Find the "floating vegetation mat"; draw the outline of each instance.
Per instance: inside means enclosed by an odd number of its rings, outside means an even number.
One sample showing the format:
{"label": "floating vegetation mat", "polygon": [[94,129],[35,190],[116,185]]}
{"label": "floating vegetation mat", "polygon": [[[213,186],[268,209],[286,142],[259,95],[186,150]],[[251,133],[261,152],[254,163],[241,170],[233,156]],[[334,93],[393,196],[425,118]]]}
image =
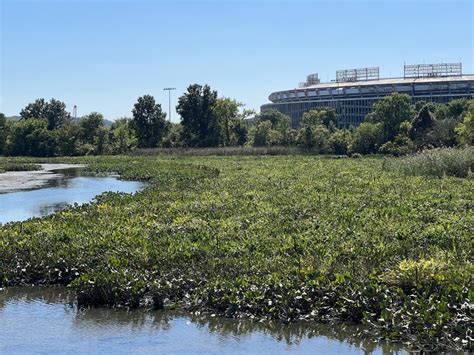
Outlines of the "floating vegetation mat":
{"label": "floating vegetation mat", "polygon": [[106,193],[97,197],[94,203],[69,208],[45,218],[0,226],[0,287],[25,284],[65,284],[76,292],[78,303],[85,306],[167,307],[226,316],[291,321],[301,319],[327,322],[334,320],[364,324],[373,337],[405,342],[412,350],[473,350],[473,281],[474,179],[413,176],[383,169],[384,160],[375,158],[347,159],[325,159],[307,156],[199,157],[148,157],[128,156],[53,160],[87,164],[89,170],[100,172],[115,171],[124,178],[150,181],[148,188],[133,195]]}

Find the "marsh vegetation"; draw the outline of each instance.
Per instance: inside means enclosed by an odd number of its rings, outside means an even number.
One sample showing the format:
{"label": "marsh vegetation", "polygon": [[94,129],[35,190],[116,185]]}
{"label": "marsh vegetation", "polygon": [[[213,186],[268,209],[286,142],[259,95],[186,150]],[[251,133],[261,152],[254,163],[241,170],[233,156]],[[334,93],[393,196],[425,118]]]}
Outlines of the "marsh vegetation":
{"label": "marsh vegetation", "polygon": [[474,180],[469,178],[419,176],[385,168],[384,158],[336,159],[307,156],[186,157],[170,156],[122,156],[105,157],[61,158],[61,162],[85,163],[92,172],[118,172],[123,178],[148,181],[151,185],[134,195],[111,193],[101,194],[94,203],[67,209],[50,216],[0,227],[0,287],[27,284],[64,284],[76,293],[78,304],[85,306],[177,308],[197,313],[208,312],[233,318],[274,319],[289,322],[301,319],[326,322],[336,320],[366,325],[372,337],[406,341],[415,349],[472,349],[473,251],[473,204]]}

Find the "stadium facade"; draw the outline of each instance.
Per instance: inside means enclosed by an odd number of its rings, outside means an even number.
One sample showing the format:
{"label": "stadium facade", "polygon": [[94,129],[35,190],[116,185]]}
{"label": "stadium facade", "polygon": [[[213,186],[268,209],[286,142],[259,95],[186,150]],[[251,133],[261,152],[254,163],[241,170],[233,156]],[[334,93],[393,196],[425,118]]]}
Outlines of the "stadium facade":
{"label": "stadium facade", "polygon": [[317,74],[308,75],[306,82],[300,83],[298,88],[272,93],[269,97],[270,103],[261,106],[261,111],[275,109],[290,117],[293,127],[298,127],[303,114],[310,110],[321,107],[333,107],[340,117],[341,126],[356,126],[362,122],[367,114],[371,112],[375,102],[394,92],[405,93],[409,95],[414,103],[421,100],[445,104],[454,99],[474,97],[474,74],[462,75],[462,63],[441,63],[439,64],[426,64],[404,65],[404,77],[384,78],[379,78],[379,67],[341,70],[336,72],[336,80],[326,83],[321,83]]}

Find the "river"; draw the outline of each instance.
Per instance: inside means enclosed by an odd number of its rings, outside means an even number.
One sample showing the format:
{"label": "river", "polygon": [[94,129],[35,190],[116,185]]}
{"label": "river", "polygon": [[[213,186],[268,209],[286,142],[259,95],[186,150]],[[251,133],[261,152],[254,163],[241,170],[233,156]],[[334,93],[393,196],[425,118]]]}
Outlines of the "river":
{"label": "river", "polygon": [[99,176],[88,173],[82,169],[60,164],[47,164],[45,170],[30,172],[14,172],[1,174],[4,178],[4,189],[0,189],[0,223],[6,223],[16,221],[22,221],[34,217],[41,217],[53,213],[70,205],[90,202],[96,196],[107,191],[133,193],[143,188],[145,184],[141,182],[120,180],[117,176]]}
{"label": "river", "polygon": [[101,308],[78,309],[71,294],[61,287],[15,287],[0,291],[0,354],[27,354],[32,353],[55,354],[99,353],[122,354],[128,353],[143,354],[171,353],[188,354],[256,353],[261,354],[291,353],[350,354],[372,353],[377,354],[399,352],[400,348],[393,345],[376,343],[354,336],[355,328],[341,325],[327,325],[304,321],[297,322],[287,325],[276,322],[255,322],[248,320],[239,320],[203,315],[196,316],[189,313],[163,310],[133,310]]}

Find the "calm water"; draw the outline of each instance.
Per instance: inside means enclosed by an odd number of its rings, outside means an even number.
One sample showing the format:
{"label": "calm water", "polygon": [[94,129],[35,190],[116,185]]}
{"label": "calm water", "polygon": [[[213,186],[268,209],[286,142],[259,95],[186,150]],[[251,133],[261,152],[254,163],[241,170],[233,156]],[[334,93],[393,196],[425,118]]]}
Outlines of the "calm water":
{"label": "calm water", "polygon": [[77,309],[73,302],[73,298],[62,288],[41,288],[19,287],[0,291],[0,354],[42,353],[47,354],[107,353],[114,354],[130,353],[145,354],[168,353],[205,353],[210,354],[233,353],[251,353],[270,354],[291,352],[300,353],[317,353],[324,354],[395,353],[398,348],[374,344],[352,336],[351,329],[321,325],[305,322],[286,325],[275,323],[259,323],[246,320],[235,320],[205,316],[192,316],[188,314],[169,311],[157,311],[110,309],[101,308],[89,309]]}
{"label": "calm water", "polygon": [[144,188],[144,183],[135,181],[126,181],[120,180],[115,176],[86,176],[86,173],[78,169],[68,169],[61,171],[55,171],[61,173],[60,177],[50,180],[45,187],[37,189],[0,194],[0,223],[5,223],[15,221],[22,221],[32,217],[39,217],[50,214],[71,204],[77,203],[79,204],[90,202],[96,196],[106,191],[132,193]]}

